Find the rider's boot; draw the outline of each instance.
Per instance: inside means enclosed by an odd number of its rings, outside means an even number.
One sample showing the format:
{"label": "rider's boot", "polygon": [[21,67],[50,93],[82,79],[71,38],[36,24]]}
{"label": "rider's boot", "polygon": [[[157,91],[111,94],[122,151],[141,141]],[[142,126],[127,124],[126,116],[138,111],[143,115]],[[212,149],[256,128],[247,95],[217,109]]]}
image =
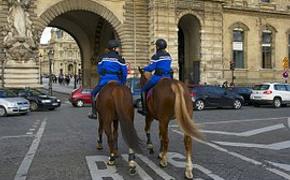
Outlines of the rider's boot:
{"label": "rider's boot", "polygon": [[87,116],[91,119],[97,119],[96,103],[96,98],[92,97],[92,106],[91,113]]}
{"label": "rider's boot", "polygon": [[142,115],[146,116],[148,112],[147,110],[146,95],[144,91],[142,94],[141,92],[141,99],[142,109],[138,109],[138,113],[140,113]]}

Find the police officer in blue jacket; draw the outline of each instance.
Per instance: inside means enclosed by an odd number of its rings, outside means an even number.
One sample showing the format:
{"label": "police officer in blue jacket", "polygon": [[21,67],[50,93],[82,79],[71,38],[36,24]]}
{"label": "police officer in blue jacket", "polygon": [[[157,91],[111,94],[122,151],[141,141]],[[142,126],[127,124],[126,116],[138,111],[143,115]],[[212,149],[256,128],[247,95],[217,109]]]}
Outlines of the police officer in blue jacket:
{"label": "police officer in blue jacket", "polygon": [[141,95],[142,105],[142,111],[138,112],[146,116],[147,112],[146,101],[145,97],[145,93],[159,82],[160,79],[165,78],[173,78],[172,68],[171,67],[172,59],[169,53],[165,50],[167,47],[167,42],[163,39],[158,39],[155,44],[156,46],[156,52],[152,57],[150,62],[151,63],[142,69],[146,72],[150,72],[154,71],[153,75],[147,83],[143,86]]}
{"label": "police officer in blue jacket", "polygon": [[126,83],[127,75],[127,67],[124,58],[122,58],[119,54],[119,48],[120,46],[118,41],[114,40],[109,40],[107,48],[110,51],[99,57],[99,61],[97,67],[97,71],[100,76],[99,81],[96,87],[95,87],[91,93],[92,97],[92,111],[90,115],[89,113],[89,118],[93,119],[97,119],[96,104],[96,96],[99,92],[108,82],[113,80],[119,82],[120,84],[124,84]]}

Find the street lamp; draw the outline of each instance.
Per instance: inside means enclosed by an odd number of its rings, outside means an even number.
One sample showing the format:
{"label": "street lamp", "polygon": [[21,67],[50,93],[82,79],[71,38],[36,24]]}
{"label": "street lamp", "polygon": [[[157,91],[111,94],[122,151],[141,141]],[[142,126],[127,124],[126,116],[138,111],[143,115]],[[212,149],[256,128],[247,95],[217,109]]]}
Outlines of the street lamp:
{"label": "street lamp", "polygon": [[2,88],[4,88],[4,66],[5,62],[4,64],[6,54],[5,50],[6,49],[2,47],[1,49],[0,47],[0,53],[1,67],[1,80]]}
{"label": "street lamp", "polygon": [[74,89],[76,89],[77,83],[77,77],[76,73],[77,69],[76,71],[77,67],[77,63],[75,59],[74,64]]}
{"label": "street lamp", "polygon": [[53,96],[52,95],[52,68],[51,70],[52,64],[52,60],[54,55],[54,51],[51,47],[48,52],[49,66],[49,95]]}
{"label": "street lamp", "polygon": [[41,53],[40,52],[38,57],[39,59],[39,68],[40,80],[40,84],[43,84],[42,77],[42,57],[43,57]]}

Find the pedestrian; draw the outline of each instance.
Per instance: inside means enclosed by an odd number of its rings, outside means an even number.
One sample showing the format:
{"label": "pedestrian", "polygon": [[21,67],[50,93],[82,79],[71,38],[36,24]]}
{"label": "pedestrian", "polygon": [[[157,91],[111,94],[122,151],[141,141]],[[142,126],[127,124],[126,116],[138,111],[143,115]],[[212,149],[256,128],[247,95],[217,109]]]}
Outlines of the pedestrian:
{"label": "pedestrian", "polygon": [[110,81],[116,81],[121,84],[125,84],[126,83],[127,75],[127,68],[126,63],[124,58],[123,58],[119,55],[120,47],[119,42],[115,40],[110,40],[108,43],[107,47],[109,51],[101,56],[100,56],[97,67],[97,71],[100,76],[98,84],[96,86],[91,93],[92,99],[92,111],[89,115],[88,117],[92,119],[97,119],[96,104],[96,96],[103,87]]}
{"label": "pedestrian", "polygon": [[226,81],[222,84],[222,88],[228,88],[228,81]]}
{"label": "pedestrian", "polygon": [[170,55],[166,50],[167,46],[167,42],[163,39],[159,39],[155,42],[156,52],[152,57],[150,62],[151,63],[142,69],[146,72],[154,72],[153,76],[147,82],[143,87],[141,91],[142,110],[138,112],[146,116],[147,112],[147,111],[145,95],[149,90],[150,89],[158,83],[160,79],[165,78],[173,78],[173,72],[171,67],[172,59]]}

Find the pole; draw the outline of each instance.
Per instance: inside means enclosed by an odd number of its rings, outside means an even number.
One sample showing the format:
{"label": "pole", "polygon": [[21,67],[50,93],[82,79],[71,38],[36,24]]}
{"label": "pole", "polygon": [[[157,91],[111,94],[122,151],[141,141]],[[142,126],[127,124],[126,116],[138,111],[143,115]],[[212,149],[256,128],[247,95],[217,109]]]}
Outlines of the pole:
{"label": "pole", "polygon": [[231,84],[234,85],[234,69],[232,69],[232,77]]}
{"label": "pole", "polygon": [[4,64],[5,58],[6,53],[5,55],[5,49],[3,48],[1,48],[0,51],[1,66],[1,85],[3,89],[4,87],[4,82],[5,84],[4,79],[4,73],[5,67],[4,69],[5,62]]}
{"label": "pole", "polygon": [[52,62],[52,57],[51,57],[53,52],[51,51],[53,50],[49,50],[48,54],[49,53],[48,57],[49,59],[49,95],[52,96],[52,68],[51,70]]}
{"label": "pole", "polygon": [[74,89],[76,89],[77,83],[76,85],[77,81],[76,68],[77,64],[78,63],[74,62],[75,67],[74,68]]}

